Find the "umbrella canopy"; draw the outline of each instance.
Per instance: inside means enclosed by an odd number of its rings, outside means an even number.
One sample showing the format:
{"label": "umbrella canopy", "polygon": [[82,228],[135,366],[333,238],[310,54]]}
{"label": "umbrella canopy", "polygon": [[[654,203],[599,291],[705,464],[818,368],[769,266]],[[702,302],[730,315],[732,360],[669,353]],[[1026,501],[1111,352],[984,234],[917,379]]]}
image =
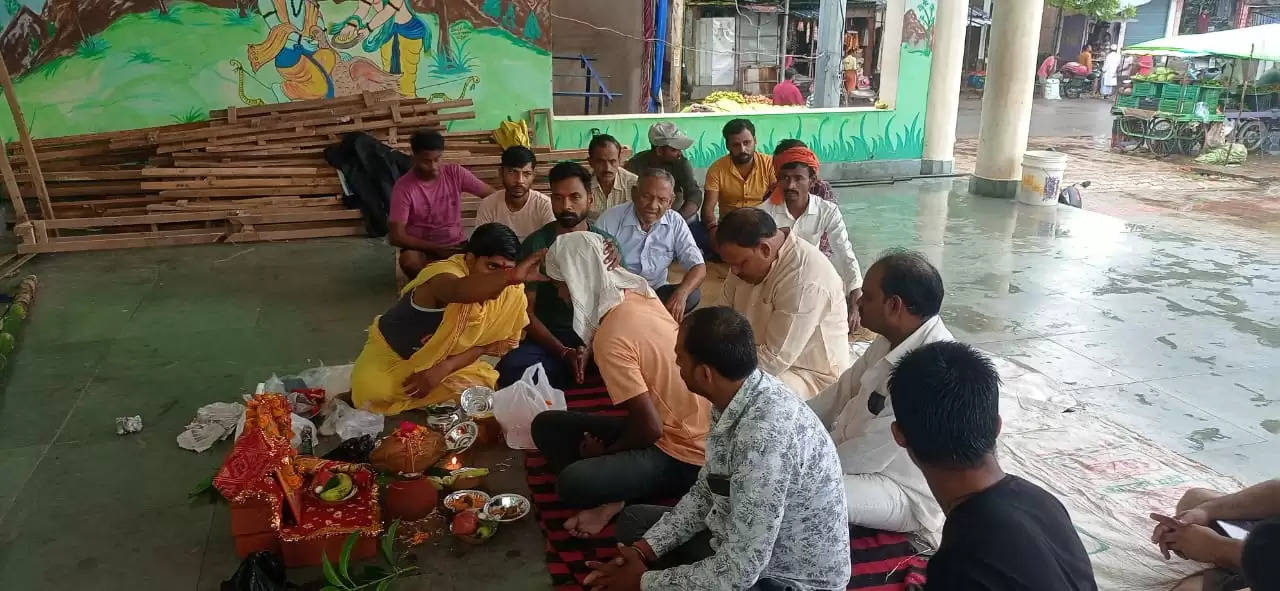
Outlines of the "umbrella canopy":
{"label": "umbrella canopy", "polygon": [[1144,55],[1159,55],[1185,57],[1215,56],[1273,61],[1280,61],[1280,24],[1268,24],[1251,27],[1192,35],[1179,35],[1157,39],[1129,46],[1124,49],[1125,53]]}

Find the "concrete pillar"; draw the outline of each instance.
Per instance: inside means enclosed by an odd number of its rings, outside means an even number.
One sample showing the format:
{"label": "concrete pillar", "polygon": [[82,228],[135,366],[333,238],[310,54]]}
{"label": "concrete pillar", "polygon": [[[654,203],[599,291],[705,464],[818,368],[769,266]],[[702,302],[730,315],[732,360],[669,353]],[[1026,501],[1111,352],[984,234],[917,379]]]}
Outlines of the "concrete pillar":
{"label": "concrete pillar", "polygon": [[[881,47],[880,70],[880,84],[878,100],[885,102],[890,110],[896,108],[896,101],[898,96],[900,55],[902,46],[903,20],[905,16],[905,0],[887,0],[884,15],[883,31],[879,42]],[[874,56],[866,56],[868,60]]]}
{"label": "concrete pillar", "polygon": [[960,87],[963,70],[964,47],[968,18],[968,3],[942,1],[937,4],[933,40],[933,49],[926,111],[924,144],[921,174],[952,174],[954,167],[954,149]]}
{"label": "concrete pillar", "polygon": [[1012,0],[1002,0],[994,9],[986,84],[982,106],[976,166],[970,181],[970,192],[980,195],[1009,198],[1014,197],[1021,178],[1021,160],[1026,149],[1033,99],[1038,39],[1043,3]]}
{"label": "concrete pillar", "polygon": [[814,73],[814,86],[812,106],[816,108],[832,108],[840,106],[841,72],[845,9],[845,0],[821,0],[819,8],[818,53]]}

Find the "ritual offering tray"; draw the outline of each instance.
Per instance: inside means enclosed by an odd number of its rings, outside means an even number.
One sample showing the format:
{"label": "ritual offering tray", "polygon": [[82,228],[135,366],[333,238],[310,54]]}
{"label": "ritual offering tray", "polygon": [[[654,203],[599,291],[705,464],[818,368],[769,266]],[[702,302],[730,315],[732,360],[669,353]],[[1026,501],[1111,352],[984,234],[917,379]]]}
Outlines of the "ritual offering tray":
{"label": "ritual offering tray", "polygon": [[434,405],[428,406],[426,410],[428,414],[427,425],[431,428],[441,432],[445,432],[458,423],[464,420],[465,416],[464,412],[460,410],[457,404],[451,401],[446,401]]}
{"label": "ritual offering tray", "polygon": [[518,520],[528,515],[531,510],[531,504],[529,500],[521,495],[510,493],[495,495],[484,505],[483,513],[500,522],[509,522]]}
{"label": "ritual offering tray", "polygon": [[490,388],[483,386],[473,386],[462,391],[460,395],[460,406],[469,418],[475,419],[493,416],[493,397],[494,391]]}
{"label": "ritual offering tray", "polygon": [[474,444],[479,434],[479,427],[474,421],[466,421],[453,426],[445,435],[444,439],[447,451],[456,454],[466,450]]}
{"label": "ritual offering tray", "polygon": [[450,532],[457,538],[465,543],[478,545],[486,542],[493,537],[498,528],[498,521],[475,509],[456,513],[450,525]]}
{"label": "ritual offering tray", "polygon": [[456,513],[473,510],[479,510],[486,506],[491,499],[490,495],[482,491],[476,490],[461,490],[448,494],[444,499],[443,504],[445,508]]}

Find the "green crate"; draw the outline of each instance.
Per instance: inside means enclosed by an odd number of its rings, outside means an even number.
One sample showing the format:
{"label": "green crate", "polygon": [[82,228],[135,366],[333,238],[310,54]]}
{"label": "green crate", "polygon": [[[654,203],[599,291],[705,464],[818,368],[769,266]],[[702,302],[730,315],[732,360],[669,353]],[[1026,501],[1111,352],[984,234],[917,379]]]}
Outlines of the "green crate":
{"label": "green crate", "polygon": [[1174,98],[1165,98],[1160,100],[1157,109],[1158,112],[1174,113],[1178,113],[1179,109],[1180,99]]}
{"label": "green crate", "polygon": [[1132,96],[1136,97],[1153,96],[1157,96],[1160,90],[1160,84],[1146,81],[1134,81],[1132,88]]}
{"label": "green crate", "polygon": [[1164,84],[1161,90],[1161,94],[1160,95],[1162,99],[1180,99],[1183,95],[1183,89],[1181,85],[1171,84]]}
{"label": "green crate", "polygon": [[1203,87],[1200,101],[1205,103],[1211,113],[1216,111],[1222,95],[1222,89],[1217,87]]}
{"label": "green crate", "polygon": [[1197,85],[1188,85],[1184,87],[1182,97],[1187,100],[1196,101],[1200,95],[1201,87]]}
{"label": "green crate", "polygon": [[1138,105],[1139,96],[1135,95],[1122,95],[1117,98],[1117,107],[1132,108],[1136,108]]}

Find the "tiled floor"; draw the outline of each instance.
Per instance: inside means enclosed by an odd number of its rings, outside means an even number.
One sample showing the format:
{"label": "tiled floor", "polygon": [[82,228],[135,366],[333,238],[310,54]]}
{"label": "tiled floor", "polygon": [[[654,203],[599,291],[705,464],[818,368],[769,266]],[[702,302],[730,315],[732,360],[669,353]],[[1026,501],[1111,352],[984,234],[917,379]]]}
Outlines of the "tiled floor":
{"label": "tiled floor", "polygon": [[[388,248],[375,240],[339,239],[285,244],[198,247],[41,257],[26,269],[41,277],[41,288],[0,397],[0,547],[0,589],[214,589],[235,570],[226,509],[188,501],[187,492],[219,465],[227,444],[199,456],[177,448],[173,439],[201,404],[234,398],[268,374],[354,359],[370,319],[390,303],[393,283]],[[958,336],[1044,373],[1083,400],[1166,446],[1249,482],[1274,475],[1280,454],[1280,392],[1273,378],[1280,366],[1280,262],[1245,248],[1134,226],[1115,219],[1062,207],[1035,209],[952,193],[953,183],[932,181],[842,190],[843,209],[864,268],[887,246],[920,248],[939,264],[948,286],[943,318]],[[447,541],[416,552],[425,575],[405,582],[401,589],[546,588],[541,539],[532,521],[504,529],[494,544],[457,551]],[[141,413],[147,428],[136,436],[116,437],[112,418]],[[520,489],[519,460],[489,484]],[[299,584],[319,576],[314,570],[292,573]]]}

